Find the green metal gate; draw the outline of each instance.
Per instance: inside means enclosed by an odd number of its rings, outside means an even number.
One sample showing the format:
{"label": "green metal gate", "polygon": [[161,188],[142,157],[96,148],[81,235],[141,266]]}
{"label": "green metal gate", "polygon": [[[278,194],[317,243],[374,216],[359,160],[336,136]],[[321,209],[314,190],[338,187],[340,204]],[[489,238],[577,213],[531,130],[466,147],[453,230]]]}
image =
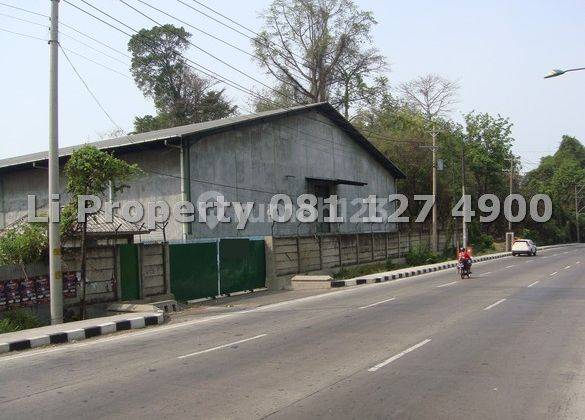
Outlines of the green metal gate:
{"label": "green metal gate", "polygon": [[260,288],[265,286],[265,253],[263,240],[237,239],[222,239],[213,242],[170,245],[171,290],[176,299],[183,301],[202,298],[213,297],[218,295]]}
{"label": "green metal gate", "polygon": [[265,286],[265,256],[264,241],[254,241],[247,239],[223,239],[219,241],[220,269],[220,274],[221,294],[224,294],[253,289],[260,288]]}
{"label": "green metal gate", "polygon": [[134,300],[139,299],[140,290],[139,275],[139,270],[138,247],[136,244],[123,244],[119,246],[120,268],[121,294],[121,300]]}
{"label": "green metal gate", "polygon": [[184,301],[194,299],[217,296],[218,286],[217,255],[217,242],[210,243],[173,244],[169,247],[170,251],[171,291],[177,300]]}

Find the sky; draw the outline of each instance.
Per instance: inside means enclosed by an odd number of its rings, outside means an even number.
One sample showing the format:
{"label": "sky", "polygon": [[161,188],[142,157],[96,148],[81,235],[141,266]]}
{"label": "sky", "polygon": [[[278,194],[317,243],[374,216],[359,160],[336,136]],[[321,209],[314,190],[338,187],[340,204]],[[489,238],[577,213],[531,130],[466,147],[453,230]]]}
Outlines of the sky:
{"label": "sky", "polygon": [[[442,1],[354,0],[359,7],[373,12],[378,23],[374,29],[374,44],[388,59],[391,66],[387,75],[392,87],[424,74],[434,73],[459,82],[458,103],[452,117],[460,121],[463,114],[472,111],[500,114],[513,122],[514,150],[521,158],[524,171],[535,168],[542,156],[554,153],[563,135],[568,134],[585,141],[585,124],[583,101],[585,90],[585,70],[546,80],[542,77],[553,68],[585,67],[585,0],[544,1],[540,0]],[[48,149],[48,126],[49,58],[47,18],[5,7],[5,3],[45,15],[50,13],[50,0],[1,0],[0,5],[0,127],[0,159]],[[110,120],[94,101],[61,53],[59,67],[59,120],[60,146],[68,146],[106,138],[118,125],[125,131],[132,131],[134,116],[155,112],[152,103],[137,89],[129,73],[129,60],[123,55],[88,39],[66,27],[61,27],[63,35],[60,40],[73,64],[114,122]],[[61,1],[60,21],[126,54],[127,36],[108,27]],[[251,52],[249,39],[226,28],[174,0],[150,2],[192,25]],[[270,0],[199,0],[255,31],[261,27],[259,13],[269,5]],[[186,26],[193,35],[192,41],[256,79],[268,81],[267,77],[249,57]],[[189,58],[240,84],[253,88],[259,84],[192,47],[187,54]],[[116,0],[90,1],[133,28],[152,27],[152,23]],[[248,113],[250,99],[243,93],[227,87],[227,95],[239,105],[241,113]],[[126,0],[161,22],[179,23],[152,10],[135,0]],[[77,41],[91,45],[110,56],[100,54]],[[31,39],[10,33],[6,30],[41,38]],[[81,0],[67,0],[88,10]],[[184,1],[205,11],[191,0]],[[37,23],[22,22],[13,17]]]}

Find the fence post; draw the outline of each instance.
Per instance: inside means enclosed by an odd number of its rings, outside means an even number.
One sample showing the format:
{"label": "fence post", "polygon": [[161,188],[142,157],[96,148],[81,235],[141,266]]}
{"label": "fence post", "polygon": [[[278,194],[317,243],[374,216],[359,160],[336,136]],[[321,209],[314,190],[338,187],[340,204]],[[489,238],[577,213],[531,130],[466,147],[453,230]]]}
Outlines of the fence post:
{"label": "fence post", "polygon": [[321,271],[323,268],[322,248],[322,240],[321,236],[317,235],[318,246],[319,254],[319,265]]}
{"label": "fence post", "polygon": [[373,225],[371,228],[371,235],[370,239],[371,247],[371,259],[372,263],[375,259],[374,246],[374,238]]}
{"label": "fence post", "polygon": [[384,236],[385,250],[385,259],[387,260],[389,256],[388,253],[388,237],[389,233],[387,232],[386,231]]}
{"label": "fence post", "polygon": [[220,239],[219,237],[216,241],[216,254],[217,274],[217,296],[221,296],[221,274],[220,253]]}
{"label": "fence post", "polygon": [[401,258],[401,237],[400,230],[397,231],[398,243],[398,248],[397,252],[398,254],[398,258]]}
{"label": "fence post", "polygon": [[359,264],[360,260],[359,256],[360,254],[360,247],[359,234],[356,233],[356,264]]}
{"label": "fence post", "polygon": [[299,236],[297,235],[295,239],[296,239],[296,243],[297,259],[297,274],[300,274],[301,270],[301,262],[300,243]]}
{"label": "fence post", "polygon": [[337,236],[338,249],[339,257],[339,266],[342,267],[343,267],[342,254],[341,242],[341,238],[339,234]]}

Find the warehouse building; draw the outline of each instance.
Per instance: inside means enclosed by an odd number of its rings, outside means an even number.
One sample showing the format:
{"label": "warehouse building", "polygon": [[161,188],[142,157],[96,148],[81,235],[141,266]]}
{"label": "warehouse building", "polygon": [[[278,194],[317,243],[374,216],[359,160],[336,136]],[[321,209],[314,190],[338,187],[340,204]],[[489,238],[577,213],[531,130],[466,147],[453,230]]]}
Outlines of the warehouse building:
{"label": "warehouse building", "polygon": [[[140,167],[145,174],[131,183],[130,187],[113,199],[122,203],[133,200],[143,203],[164,200],[172,207],[179,201],[196,202],[201,195],[212,191],[223,195],[226,201],[248,202],[269,204],[274,194],[286,194],[293,200],[307,192],[323,198],[333,194],[348,201],[348,215],[354,214],[362,205],[353,200],[373,195],[384,197],[396,193],[396,180],[404,177],[403,173],[381,153],[327,102],[223,119],[99,141],[92,144]],[[337,224],[316,223],[304,224],[296,222],[274,223],[269,220],[246,224],[245,229],[237,229],[237,221],[232,217],[231,223],[220,223],[212,228],[203,222],[181,223],[171,218],[166,226],[136,240],[143,242],[166,239],[171,242],[188,242],[208,238],[243,238],[273,236],[310,235],[318,233],[345,234],[364,232],[391,232],[396,230],[396,225],[385,223],[362,226],[345,221]],[[37,206],[42,207],[47,204],[47,152],[0,160],[0,228],[6,227],[27,213],[27,195],[37,195]],[[60,149],[61,168],[76,147]],[[259,209],[255,207],[252,215],[259,219]],[[227,215],[233,216],[233,210],[228,208]],[[61,177],[62,189],[66,184]]]}

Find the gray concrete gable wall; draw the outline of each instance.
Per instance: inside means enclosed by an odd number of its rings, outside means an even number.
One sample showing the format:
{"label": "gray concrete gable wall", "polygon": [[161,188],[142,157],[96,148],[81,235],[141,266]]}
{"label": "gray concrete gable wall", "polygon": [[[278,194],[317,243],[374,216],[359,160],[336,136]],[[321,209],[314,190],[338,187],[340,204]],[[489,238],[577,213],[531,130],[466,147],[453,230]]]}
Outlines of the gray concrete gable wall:
{"label": "gray concrete gable wall", "polygon": [[[306,114],[288,117],[193,140],[190,147],[191,193],[194,202],[202,193],[212,190],[224,195],[227,201],[248,201],[269,203],[273,194],[286,193],[294,200],[301,194],[310,192],[306,177],[339,179],[366,182],[367,186],[338,185],[333,192],[350,200],[359,197],[366,197],[370,194],[385,196],[395,192],[395,181],[392,175],[359,144],[327,118],[314,111]],[[273,227],[270,223],[251,223],[243,230],[237,230],[234,223],[221,224],[212,231],[204,223],[195,223],[193,229],[194,237],[212,237],[261,236],[275,234],[282,235],[315,233],[315,225],[300,225],[296,223],[278,224]],[[369,231],[372,227],[345,223],[339,227],[341,232]],[[386,225],[372,226],[375,231],[392,230],[394,226]],[[358,206],[350,206],[350,215]],[[228,211],[229,216],[233,216],[233,211]]]}

